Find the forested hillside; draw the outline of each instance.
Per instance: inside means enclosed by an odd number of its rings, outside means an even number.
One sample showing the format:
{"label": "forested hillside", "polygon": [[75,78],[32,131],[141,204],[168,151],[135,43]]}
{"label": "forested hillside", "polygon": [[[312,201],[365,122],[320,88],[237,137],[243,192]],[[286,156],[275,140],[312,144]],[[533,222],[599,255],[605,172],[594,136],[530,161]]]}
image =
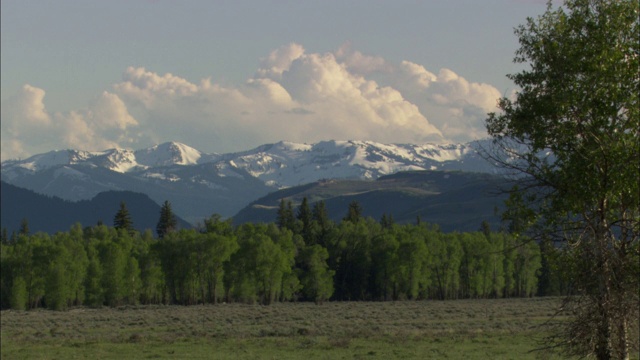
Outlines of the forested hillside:
{"label": "forested hillside", "polygon": [[[133,225],[135,229],[142,232],[146,229],[155,229],[160,211],[160,206],[144,194],[127,191],[107,191],[99,194],[90,200],[73,202],[40,194],[2,182],[0,187],[1,191],[1,225],[9,234],[19,231],[22,221],[26,219],[31,233],[42,231],[51,234],[60,231],[67,231],[74,224],[78,222],[90,226],[100,222],[109,225],[113,225],[114,215],[118,209],[120,203],[124,201],[134,221]],[[184,220],[178,217],[177,220],[180,228],[188,228],[192,226]]]}
{"label": "forested hillside", "polygon": [[508,184],[504,177],[489,174],[455,171],[408,171],[384,176],[374,181],[358,180],[324,180],[300,186],[279,190],[255,201],[233,217],[235,223],[255,222],[271,222],[276,220],[279,203],[282,199],[292,202],[294,206],[299,205],[305,197],[311,202],[324,201],[332,220],[339,221],[345,208],[353,201],[357,201],[361,206],[363,216],[379,219],[385,214],[394,217],[395,221],[401,224],[414,223],[418,217],[423,221],[439,225],[443,232],[462,231],[475,231],[483,221],[488,222],[494,230],[501,226],[500,216],[496,210],[502,208],[506,195],[501,189],[507,188]]}

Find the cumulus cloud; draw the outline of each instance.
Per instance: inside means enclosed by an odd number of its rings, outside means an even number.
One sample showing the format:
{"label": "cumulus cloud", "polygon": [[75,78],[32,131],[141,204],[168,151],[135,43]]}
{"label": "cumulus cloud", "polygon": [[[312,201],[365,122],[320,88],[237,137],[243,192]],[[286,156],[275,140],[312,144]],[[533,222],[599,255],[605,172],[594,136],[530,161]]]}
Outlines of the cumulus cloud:
{"label": "cumulus cloud", "polygon": [[267,58],[262,59],[260,69],[256,72],[256,77],[261,78],[265,77],[278,80],[284,71],[288,69],[293,61],[301,57],[305,53],[305,49],[301,45],[294,43],[290,43],[290,44],[282,46],[276,50],[272,51]]}
{"label": "cumulus cloud", "polygon": [[339,61],[333,53],[309,54],[299,44],[289,44],[273,51],[261,64],[255,75],[244,84],[233,88],[211,83],[208,79],[196,84],[170,74],[160,75],[141,68],[128,68],[122,82],[114,85],[114,91],[139,114],[137,118],[153,139],[176,140],[183,141],[206,150],[229,151],[245,149],[262,143],[283,140],[310,142],[329,139],[367,139],[392,142],[415,142],[440,141],[443,134],[422,115],[417,107],[404,99],[401,93],[390,87],[385,87],[349,71],[348,65]]}
{"label": "cumulus cloud", "polygon": [[390,72],[394,67],[383,58],[379,56],[374,56],[366,55],[356,50],[354,50],[351,43],[347,42],[340,47],[335,53],[336,58],[341,62],[345,64],[349,71],[355,73],[368,75],[375,72]]}
{"label": "cumulus cloud", "polygon": [[128,112],[126,106],[118,96],[112,93],[105,92],[84,110],[74,110],[67,113],[51,113],[47,111],[44,102],[45,90],[26,84],[21,91],[2,104],[1,123],[2,160],[24,157],[40,152],[64,148],[76,148],[96,151],[120,146],[133,140],[127,137],[129,128],[137,126],[137,122]]}
{"label": "cumulus cloud", "polygon": [[421,65],[408,61],[404,61],[393,69],[392,76],[386,76],[385,81],[402,93],[406,98],[417,106],[423,114],[427,116],[432,124],[442,131],[444,137],[450,141],[461,142],[486,137],[484,121],[488,112],[497,111],[497,101],[501,96],[500,92],[493,86],[488,84],[471,82],[453,71],[445,68],[439,70],[437,74],[429,71]]}
{"label": "cumulus cloud", "polygon": [[254,75],[243,84],[235,86],[224,86],[207,79],[193,82],[174,74],[159,74],[142,67],[128,67],[121,80],[85,108],[51,115],[44,106],[44,90],[27,85],[2,108],[2,140],[3,159],[63,147],[76,147],[88,150],[99,150],[111,147],[139,148],[170,140],[182,141],[205,151],[236,151],[279,140],[310,142],[331,139],[363,139],[383,142],[408,143],[467,141],[484,136],[483,120],[487,111],[494,111],[499,92],[492,85],[470,82],[450,69],[440,69],[436,74],[410,61],[393,64],[378,56],[365,55],[346,44],[334,52],[309,54],[301,45],[292,43],[274,50],[262,60]]}

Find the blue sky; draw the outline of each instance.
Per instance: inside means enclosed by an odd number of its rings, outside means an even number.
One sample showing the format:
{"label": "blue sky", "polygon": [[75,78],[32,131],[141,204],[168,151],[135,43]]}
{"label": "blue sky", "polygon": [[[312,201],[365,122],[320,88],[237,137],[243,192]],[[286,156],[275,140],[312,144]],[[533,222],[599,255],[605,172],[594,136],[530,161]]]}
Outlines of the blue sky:
{"label": "blue sky", "polygon": [[279,140],[310,142],[329,139],[354,139],[387,142],[462,142],[482,137],[484,113],[491,111],[496,97],[510,94],[516,89],[505,76],[521,68],[511,62],[518,43],[512,28],[545,11],[545,0],[351,1],[172,1],[168,0],[52,1],[3,0],[1,4],[1,45],[2,159],[25,157],[39,152],[72,147],[95,151],[112,147],[139,148],[175,139],[207,152],[235,151]]}

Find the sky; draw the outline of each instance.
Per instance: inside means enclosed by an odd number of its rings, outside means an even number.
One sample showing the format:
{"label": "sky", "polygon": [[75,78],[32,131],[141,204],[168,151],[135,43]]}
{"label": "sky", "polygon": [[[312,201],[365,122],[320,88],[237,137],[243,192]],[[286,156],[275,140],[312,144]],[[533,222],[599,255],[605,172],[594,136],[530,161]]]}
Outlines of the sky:
{"label": "sky", "polygon": [[484,122],[487,113],[495,111],[497,98],[511,95],[518,89],[505,75],[519,71],[526,65],[512,63],[518,44],[513,28],[546,11],[546,0],[316,0],[250,0],[246,1],[206,0],[101,0],[4,0],[0,3],[1,69],[1,160],[21,158],[48,151],[71,148],[94,151],[116,148],[139,149],[169,141],[182,142],[207,153],[241,151],[282,140],[309,143],[325,140],[368,140],[387,143],[459,143],[487,137]]}

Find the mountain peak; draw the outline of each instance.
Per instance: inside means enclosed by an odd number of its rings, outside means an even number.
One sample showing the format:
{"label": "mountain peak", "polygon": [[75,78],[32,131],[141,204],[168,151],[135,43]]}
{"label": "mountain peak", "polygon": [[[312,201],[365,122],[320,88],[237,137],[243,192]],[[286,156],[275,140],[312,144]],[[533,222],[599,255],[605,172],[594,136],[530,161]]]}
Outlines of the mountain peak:
{"label": "mountain peak", "polygon": [[478,172],[496,172],[495,167],[480,157],[476,152],[477,144],[385,144],[372,141],[340,141],[331,140],[309,144],[281,141],[242,152],[222,154],[206,154],[179,142],[168,142],[139,150],[112,149],[99,152],[72,150],[54,151],[34,156],[26,160],[2,162],[1,174],[2,180],[46,194],[59,196],[68,200],[86,199],[104,190],[128,190],[154,192],[154,200],[177,202],[187,218],[197,220],[216,212],[228,217],[247,203],[250,196],[261,196],[270,191],[314,182],[323,179],[356,179],[375,180],[382,176],[410,170],[458,170]]}
{"label": "mountain peak", "polygon": [[167,142],[145,149],[136,151],[135,154],[136,159],[139,164],[152,167],[157,166],[184,165],[194,165],[199,163],[203,154],[198,150],[179,142],[171,141],[173,142]]}

